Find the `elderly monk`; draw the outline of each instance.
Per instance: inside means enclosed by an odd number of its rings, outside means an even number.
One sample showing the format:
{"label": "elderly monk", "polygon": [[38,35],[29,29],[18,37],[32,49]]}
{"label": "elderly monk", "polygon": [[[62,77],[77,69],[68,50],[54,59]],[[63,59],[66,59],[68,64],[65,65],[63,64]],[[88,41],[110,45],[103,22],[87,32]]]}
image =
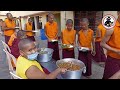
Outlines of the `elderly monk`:
{"label": "elderly monk", "polygon": [[84,62],[84,63],[86,67],[86,73],[82,75],[86,76],[90,76],[92,73],[91,69],[92,61],[92,57],[91,52],[94,56],[95,54],[95,44],[93,36],[93,30],[92,30],[88,27],[89,23],[88,19],[86,18],[82,18],[80,22],[81,28],[82,28],[78,33],[78,43],[79,47],[84,47],[89,48],[89,51],[83,52],[84,51],[79,51],[79,54],[78,59]]}
{"label": "elderly monk", "polygon": [[11,13],[7,13],[7,15],[6,13],[7,19],[5,19],[5,24],[2,28],[4,32],[5,38],[5,40],[6,44],[7,44],[9,40],[11,35],[16,31],[14,30],[18,28],[14,28],[16,27],[14,19]]}
{"label": "elderly monk", "polygon": [[53,59],[58,60],[60,59],[59,55],[59,51],[58,42],[52,42],[52,40],[58,40],[58,27],[57,22],[54,21],[54,15],[51,13],[49,13],[48,16],[48,21],[45,25],[45,28],[44,26],[46,36],[48,39],[48,48],[52,48],[54,50],[53,55]]}
{"label": "elderly monk", "polygon": [[32,23],[32,19],[30,18],[29,18],[27,23],[25,25],[26,34],[27,38],[31,39],[31,40],[35,41],[34,34],[35,33],[31,31],[33,31]]}
{"label": "elderly monk", "polygon": [[41,63],[39,63],[36,61],[38,54],[36,46],[34,42],[35,41],[33,41],[30,39],[22,39],[19,43],[18,47],[19,45],[20,55],[18,58],[16,68],[16,74],[22,78],[25,79],[56,79],[57,76],[61,73],[65,73],[67,70],[67,68],[58,68],[49,74],[46,74],[43,70],[43,69],[40,64]]}
{"label": "elderly monk", "polygon": [[[68,19],[66,22],[66,26],[67,28],[63,30],[62,31],[61,35],[62,39],[61,37],[62,41],[62,44],[71,45],[75,46],[76,32],[76,30],[72,29],[73,27],[73,20],[72,19]],[[72,48],[66,48],[64,49],[63,47],[62,53],[62,57],[65,58],[75,58],[74,51],[74,47]]]}
{"label": "elderly monk", "polygon": [[106,28],[106,33],[102,41],[101,42],[101,46],[106,49],[107,49],[107,60],[106,60],[104,72],[103,79],[107,79],[111,77],[113,75],[118,71],[120,70],[120,38],[119,40],[120,34],[120,11],[117,11],[117,13],[118,17],[114,28],[107,30]]}
{"label": "elderly monk", "polygon": [[101,63],[105,62],[106,61],[106,57],[104,53],[103,47],[100,46],[100,43],[103,38],[105,34],[106,30],[103,26],[102,23],[102,18],[99,18],[97,22],[98,25],[96,33],[95,46],[96,50],[95,48],[96,52],[96,55],[94,56],[94,60],[100,64]]}

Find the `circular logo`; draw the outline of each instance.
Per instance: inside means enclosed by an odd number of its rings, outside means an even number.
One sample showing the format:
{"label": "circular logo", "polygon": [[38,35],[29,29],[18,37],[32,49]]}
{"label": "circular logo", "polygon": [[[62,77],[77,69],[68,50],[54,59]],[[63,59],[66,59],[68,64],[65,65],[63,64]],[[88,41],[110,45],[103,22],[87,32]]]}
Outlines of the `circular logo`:
{"label": "circular logo", "polygon": [[116,18],[112,15],[108,14],[104,16],[102,20],[102,24],[106,29],[110,29],[114,27],[116,22]]}

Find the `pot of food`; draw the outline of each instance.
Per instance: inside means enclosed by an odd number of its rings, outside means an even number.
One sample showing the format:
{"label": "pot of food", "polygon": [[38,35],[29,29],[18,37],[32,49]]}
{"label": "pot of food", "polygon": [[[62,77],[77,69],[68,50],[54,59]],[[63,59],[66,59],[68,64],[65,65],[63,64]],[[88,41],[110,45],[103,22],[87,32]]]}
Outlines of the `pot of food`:
{"label": "pot of food", "polygon": [[58,60],[56,63],[59,68],[68,68],[68,71],[63,74],[60,75],[64,78],[62,79],[81,79],[82,72],[85,73],[86,72],[86,68],[84,63],[82,61],[72,58],[64,58],[66,59]]}
{"label": "pot of food", "polygon": [[40,62],[47,62],[51,60],[52,60],[53,50],[54,49],[49,48],[45,48],[43,49],[42,47],[40,53],[39,51],[38,60]]}

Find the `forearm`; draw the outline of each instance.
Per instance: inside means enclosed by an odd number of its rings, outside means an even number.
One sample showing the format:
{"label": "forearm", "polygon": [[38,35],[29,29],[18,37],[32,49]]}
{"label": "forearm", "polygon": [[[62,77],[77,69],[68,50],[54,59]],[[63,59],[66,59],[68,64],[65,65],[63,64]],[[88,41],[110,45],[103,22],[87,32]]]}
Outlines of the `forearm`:
{"label": "forearm", "polygon": [[111,51],[116,52],[116,49],[113,48],[108,45],[104,42],[101,41],[100,45],[104,48]]}
{"label": "forearm", "polygon": [[3,32],[5,30],[15,30],[15,28],[2,28]]}
{"label": "forearm", "polygon": [[59,67],[58,69],[57,69],[48,75],[47,74],[46,79],[56,79],[56,78],[58,75],[58,73],[59,75],[61,71]]}
{"label": "forearm", "polygon": [[49,38],[45,32],[45,36],[47,37],[48,40]]}

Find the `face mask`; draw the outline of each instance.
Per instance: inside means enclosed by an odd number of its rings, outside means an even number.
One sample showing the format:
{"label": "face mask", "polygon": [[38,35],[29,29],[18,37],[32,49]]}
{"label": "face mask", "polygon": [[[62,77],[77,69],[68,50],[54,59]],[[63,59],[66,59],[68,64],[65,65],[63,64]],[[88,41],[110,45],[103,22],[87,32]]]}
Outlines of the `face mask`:
{"label": "face mask", "polygon": [[28,59],[31,60],[36,60],[38,55],[38,52],[28,55],[27,56]]}

